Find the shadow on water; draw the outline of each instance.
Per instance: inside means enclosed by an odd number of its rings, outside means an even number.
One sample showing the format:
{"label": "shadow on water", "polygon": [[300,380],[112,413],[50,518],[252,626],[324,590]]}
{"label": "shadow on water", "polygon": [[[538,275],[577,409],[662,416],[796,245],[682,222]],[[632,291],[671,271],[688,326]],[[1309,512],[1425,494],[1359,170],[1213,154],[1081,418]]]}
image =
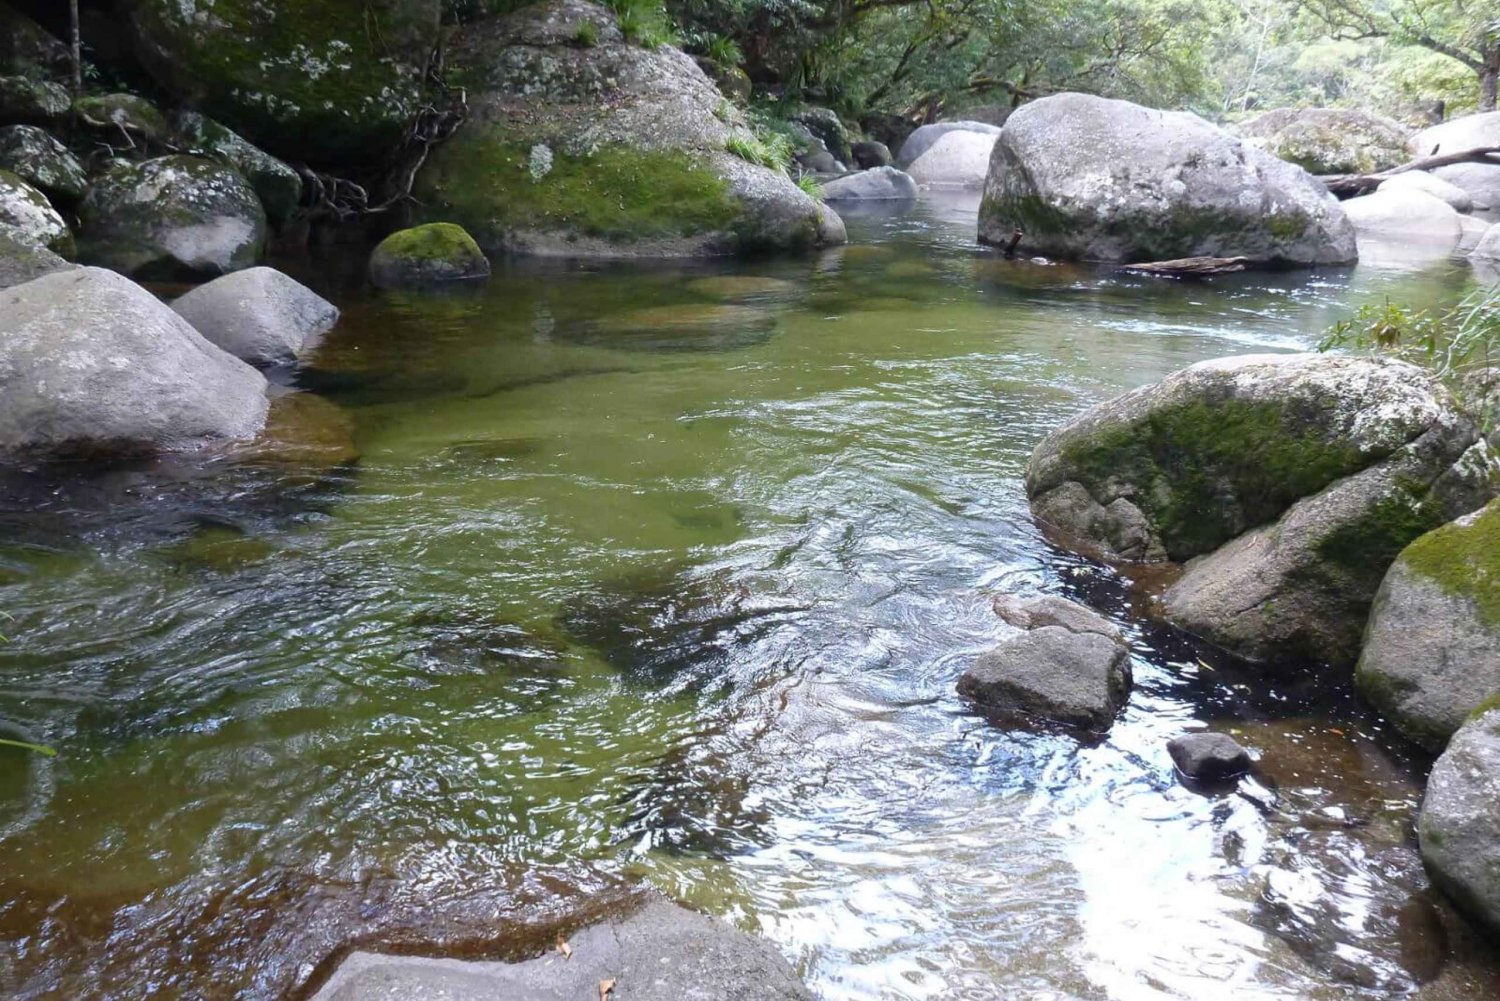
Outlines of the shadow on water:
{"label": "shadow on water", "polygon": [[[375,295],[358,284],[362,261],[340,253],[288,262],[289,270],[339,301],[345,317],[297,380],[343,406],[360,459],[313,474],[271,466],[117,467],[0,475],[0,733],[58,748],[55,759],[0,749],[0,994],[18,998],[294,997],[306,993],[351,946],[515,958],[655,887],[771,938],[826,999],[1075,998],[1485,998],[1500,995],[1495,961],[1426,885],[1411,833],[1426,762],[1359,706],[1346,680],[1313,670],[1267,676],[1163,628],[1147,615],[1152,584],[1055,548],[1027,517],[1020,476],[1034,442],[1084,406],[1207,356],[1308,347],[1337,316],[1382,296],[1451,300],[1468,280],[1454,268],[1239,276],[1203,283],[1151,282],[1100,269],[1010,261],[973,242],[973,204],[958,200],[847,214],[853,244],[806,260],[659,266],[501,262],[491,282],[447,296]],[[1042,590],[1082,599],[1127,630],[1137,688],[1110,734],[1086,745],[1058,733],[1005,733],[976,718],[953,692],[964,666],[1004,634],[988,596]],[[1188,790],[1175,778],[1165,741],[1204,727],[1230,732],[1258,757],[1255,774],[1232,788]]]}

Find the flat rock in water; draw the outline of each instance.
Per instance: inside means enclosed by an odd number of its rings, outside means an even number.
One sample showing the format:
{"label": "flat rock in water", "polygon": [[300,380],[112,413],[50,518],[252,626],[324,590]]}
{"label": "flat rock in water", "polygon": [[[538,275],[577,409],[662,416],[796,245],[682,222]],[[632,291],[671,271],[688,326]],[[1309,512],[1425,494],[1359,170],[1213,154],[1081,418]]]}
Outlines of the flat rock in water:
{"label": "flat rock in water", "polygon": [[1120,632],[1104,618],[1076,603],[1050,596],[1019,600],[1006,596],[996,600],[995,609],[1001,618],[1025,631],[980,656],[958,681],[958,692],[1004,724],[1037,718],[1070,727],[1099,731],[1107,729],[1128,697],[1132,678],[1127,647]]}
{"label": "flat rock in water", "polygon": [[518,963],[464,961],[356,952],[346,959],[312,1001],[599,1001],[601,981],[615,981],[611,997],[617,1001],[811,1001],[812,996],[774,946],[721,922],[666,902],[653,902],[632,915],[589,927],[570,936],[571,959],[556,952]]}
{"label": "flat rock in water", "polygon": [[1183,735],[1168,742],[1168,751],[1177,769],[1186,777],[1208,782],[1218,781],[1241,775],[1249,769],[1251,761],[1248,751],[1226,734],[1212,732]]}

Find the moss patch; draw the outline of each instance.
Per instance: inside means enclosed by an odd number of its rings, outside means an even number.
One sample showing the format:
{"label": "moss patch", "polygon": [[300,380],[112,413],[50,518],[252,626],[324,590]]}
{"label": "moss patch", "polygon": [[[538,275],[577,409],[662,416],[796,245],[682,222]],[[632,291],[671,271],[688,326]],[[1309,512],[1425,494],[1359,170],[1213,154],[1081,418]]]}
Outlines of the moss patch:
{"label": "moss patch", "polygon": [[1414,572],[1435,582],[1447,593],[1473,600],[1482,621],[1490,627],[1500,628],[1500,500],[1487,506],[1468,524],[1453,522],[1422,535],[1401,554],[1400,561]]}
{"label": "moss patch", "polygon": [[584,157],[555,152],[545,173],[537,169],[530,144],[499,141],[491,134],[476,132],[465,138],[461,136],[436,150],[421,178],[418,196],[439,214],[459,220],[485,244],[504,245],[507,234],[528,231],[574,234],[621,242],[729,231],[744,211],[724,180],[685,152],[644,150],[624,145],[608,145]]}
{"label": "moss patch", "polygon": [[1362,468],[1368,460],[1356,448],[1327,443],[1315,430],[1318,422],[1300,419],[1284,405],[1233,400],[1198,400],[1154,411],[1140,422],[1119,426],[1063,447],[1062,457],[1073,478],[1094,489],[1114,478],[1123,478],[1144,488],[1133,500],[1153,522],[1169,555],[1178,560],[1210,551],[1246,529],[1273,519],[1299,498],[1315,493],[1334,480]]}

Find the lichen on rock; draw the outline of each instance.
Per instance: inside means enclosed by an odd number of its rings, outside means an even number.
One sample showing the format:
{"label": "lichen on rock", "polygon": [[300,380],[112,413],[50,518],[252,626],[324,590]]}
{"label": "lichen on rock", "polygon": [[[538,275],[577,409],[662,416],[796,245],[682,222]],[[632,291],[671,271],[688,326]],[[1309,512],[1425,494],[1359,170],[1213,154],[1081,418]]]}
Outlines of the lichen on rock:
{"label": "lichen on rock", "polygon": [[5,235],[24,245],[47,248],[65,257],[73,256],[75,249],[73,236],[61,216],[40,191],[12,172],[0,168],[0,235]]}

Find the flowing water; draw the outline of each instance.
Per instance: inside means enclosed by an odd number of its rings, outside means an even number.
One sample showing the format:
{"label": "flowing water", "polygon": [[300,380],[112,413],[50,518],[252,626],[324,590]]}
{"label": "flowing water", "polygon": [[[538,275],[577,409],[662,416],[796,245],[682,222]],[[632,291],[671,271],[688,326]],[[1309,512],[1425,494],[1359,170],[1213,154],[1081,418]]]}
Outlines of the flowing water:
{"label": "flowing water", "polygon": [[[53,469],[7,478],[0,513],[0,717],[6,734],[56,747],[56,758],[0,747],[0,993],[19,998],[272,998],[305,992],[349,945],[505,957],[656,888],[772,939],[825,999],[1387,998],[1500,996],[1496,964],[1426,887],[1412,830],[1425,766],[1361,708],[1338,679],[1252,676],[1150,624],[1129,580],[1052,546],[1028,518],[1020,475],[1038,437],[1091,403],[1213,355],[1304,348],[1361,300],[1452,301],[1470,280],[1460,267],[1238,276],[1190,284],[1003,259],[973,243],[973,207],[929,203],[903,215],[850,219],[853,245],[812,260],[723,267],[509,266],[483,287],[445,296],[370,296],[348,253],[280,263],[340,302],[345,317],[300,382],[344,408],[362,459],[322,470],[215,462],[206,469]],[[998,731],[966,711],[953,686],[971,657],[1005,634],[985,598],[995,591],[1062,593],[1088,601],[1129,630],[1138,686],[1107,739]],[[1204,726],[1231,731],[1261,756],[1261,775],[1232,793],[1196,794],[1175,781],[1164,741]]]}

